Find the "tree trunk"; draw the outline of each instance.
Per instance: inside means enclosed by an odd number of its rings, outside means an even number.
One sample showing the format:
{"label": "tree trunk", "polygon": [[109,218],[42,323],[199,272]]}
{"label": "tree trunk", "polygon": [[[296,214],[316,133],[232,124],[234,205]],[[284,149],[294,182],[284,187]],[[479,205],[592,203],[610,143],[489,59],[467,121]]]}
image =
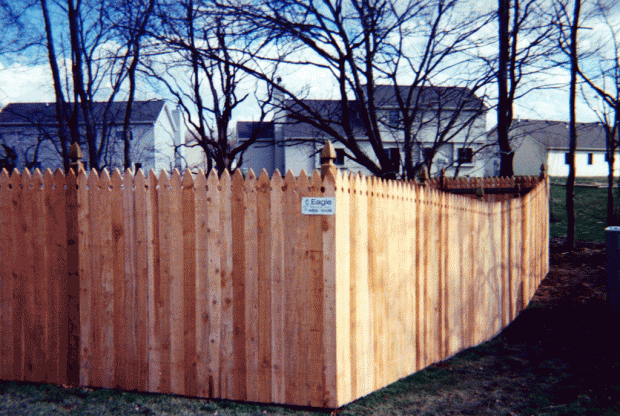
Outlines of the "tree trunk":
{"label": "tree trunk", "polygon": [[510,0],[499,0],[498,5],[499,37],[498,87],[497,129],[497,137],[500,154],[500,176],[509,177],[513,176],[513,163],[514,153],[511,148],[508,135],[510,122],[509,116],[510,110],[510,103],[508,97],[507,75],[509,55],[509,28],[510,6]]}
{"label": "tree trunk", "polygon": [[575,106],[576,98],[576,89],[578,65],[577,46],[577,39],[581,4],[581,0],[576,0],[575,4],[573,20],[571,25],[570,62],[570,80],[569,109],[570,114],[569,137],[569,174],[567,179],[566,194],[567,224],[567,229],[566,248],[573,251],[575,244],[575,226],[576,220],[574,202],[574,189],[576,172],[575,159],[575,152],[577,144],[576,117],[576,110]]}

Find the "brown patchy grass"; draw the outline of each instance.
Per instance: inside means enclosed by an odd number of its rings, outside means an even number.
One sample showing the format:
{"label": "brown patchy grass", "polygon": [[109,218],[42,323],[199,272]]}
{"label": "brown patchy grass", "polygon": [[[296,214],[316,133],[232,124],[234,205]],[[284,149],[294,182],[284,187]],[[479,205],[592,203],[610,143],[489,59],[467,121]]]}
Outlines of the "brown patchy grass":
{"label": "brown patchy grass", "polygon": [[[493,340],[460,353],[333,412],[340,415],[620,415],[620,316],[607,312],[605,304],[605,252],[603,243],[582,243],[574,253],[560,253],[561,240],[552,241],[551,270],[527,308],[518,318]],[[126,414],[181,415],[187,414],[216,415],[288,414],[299,415],[325,414],[321,410],[259,405],[161,395],[143,394],[106,390],[70,389],[54,386],[0,382],[0,414],[83,414],[122,415]]]}

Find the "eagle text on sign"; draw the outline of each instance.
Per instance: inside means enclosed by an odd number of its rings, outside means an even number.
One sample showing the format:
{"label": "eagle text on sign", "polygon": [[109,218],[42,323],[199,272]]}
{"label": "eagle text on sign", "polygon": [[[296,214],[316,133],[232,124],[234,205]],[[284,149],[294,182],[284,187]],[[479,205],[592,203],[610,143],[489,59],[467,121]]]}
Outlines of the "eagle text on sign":
{"label": "eagle text on sign", "polygon": [[307,215],[335,215],[335,205],[336,205],[334,197],[303,197],[302,200],[301,210],[302,214]]}

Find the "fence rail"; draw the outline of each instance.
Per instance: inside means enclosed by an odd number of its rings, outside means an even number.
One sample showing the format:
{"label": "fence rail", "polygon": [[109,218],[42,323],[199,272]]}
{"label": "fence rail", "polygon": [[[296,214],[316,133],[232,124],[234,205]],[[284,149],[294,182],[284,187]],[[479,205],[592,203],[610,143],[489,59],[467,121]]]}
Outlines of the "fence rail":
{"label": "fence rail", "polygon": [[[442,192],[428,186],[333,173],[292,176],[227,174],[155,173],[86,172],[47,172],[0,173],[0,272],[1,378],[243,400],[336,408],[496,334],[525,307],[548,268],[548,181],[538,181],[528,194],[500,202],[487,202]],[[308,196],[335,197],[336,215],[301,215],[301,198]]]}

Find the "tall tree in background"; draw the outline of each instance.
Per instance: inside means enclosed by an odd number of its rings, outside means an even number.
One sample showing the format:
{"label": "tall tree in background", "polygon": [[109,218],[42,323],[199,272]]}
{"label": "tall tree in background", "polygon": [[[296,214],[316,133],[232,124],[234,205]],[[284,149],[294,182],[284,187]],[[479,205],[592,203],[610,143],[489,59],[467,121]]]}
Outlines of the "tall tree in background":
{"label": "tall tree in background", "polygon": [[576,116],[577,78],[579,70],[578,39],[578,33],[580,26],[582,0],[573,0],[573,6],[572,17],[570,13],[568,1],[561,0],[556,3],[558,17],[560,30],[559,44],[560,50],[564,52],[569,58],[570,77],[569,90],[569,150],[567,154],[569,169],[566,185],[567,234],[565,245],[568,250],[574,249],[575,241],[575,225],[576,219],[575,215],[574,194],[575,178],[576,174],[575,157],[577,142]]}
{"label": "tall tree in background", "polygon": [[132,140],[130,126],[137,85],[136,80],[138,69],[142,56],[143,42],[148,33],[148,28],[154,12],[155,4],[155,0],[126,0],[118,3],[119,19],[115,25],[119,33],[119,38],[124,40],[126,59],[128,60],[127,73],[128,87],[127,85],[128,95],[125,106],[122,135],[123,149],[123,159],[124,169],[130,169],[132,164],[131,151],[131,144]]}
{"label": "tall tree in background", "polygon": [[578,68],[579,75],[600,100],[601,106],[596,105],[588,100],[590,106],[597,115],[605,131],[608,169],[607,182],[607,225],[615,225],[617,220],[614,214],[614,197],[613,193],[614,181],[614,169],[616,161],[616,155],[619,145],[620,113],[620,29],[612,20],[616,12],[616,1],[598,0],[595,5],[595,15],[603,21],[605,30],[598,33],[601,37],[596,43],[601,46],[591,64],[584,68]]}
{"label": "tall tree in background", "polygon": [[[509,40],[509,22],[510,0],[499,0],[498,5],[499,51],[498,62],[498,95],[497,118],[497,137],[500,154],[500,176],[509,177],[513,176],[513,161],[514,153],[510,145],[508,134],[512,115],[511,106],[508,100],[508,78]],[[519,0],[514,0],[517,4]]]}
{"label": "tall tree in background", "polygon": [[[448,79],[463,92],[463,102],[481,101],[470,94],[481,92],[489,76],[475,67],[471,55],[480,40],[477,36],[488,20],[455,0],[368,1],[364,0],[301,2],[290,0],[261,0],[242,2],[220,0],[220,6],[229,16],[246,25],[246,31],[262,34],[265,44],[263,54],[254,56],[242,69],[270,85],[282,96],[279,104],[289,123],[301,123],[342,144],[347,150],[346,156],[379,177],[394,177],[398,174],[386,143],[386,116],[380,109],[386,94],[380,94],[384,85],[391,85],[398,96],[394,110],[399,112],[397,124],[403,133],[398,143],[405,156],[402,162],[402,176],[410,179],[421,165],[415,156],[420,154],[419,137],[408,128],[417,120],[434,118],[436,137],[441,144],[472,128],[474,117],[463,123],[465,111],[473,109],[466,104],[456,107],[450,115],[445,107],[439,117],[436,112],[424,112],[415,103],[423,96],[422,91]],[[283,76],[301,68],[318,74],[323,73],[335,88],[330,98],[337,103],[332,109],[308,98],[311,87],[301,88],[278,83],[273,62],[279,63]],[[476,108],[480,115],[484,108]]]}
{"label": "tall tree in background", "polygon": [[[47,0],[39,0],[44,23],[47,53],[54,85],[61,151],[65,162],[70,143],[86,144],[90,168],[101,169],[112,161],[107,159],[109,147],[114,145],[115,133],[112,128],[116,122],[111,113],[113,103],[118,99],[128,77],[130,77],[128,108],[130,116],[135,86],[135,72],[140,56],[139,44],[143,37],[148,18],[153,8],[153,2],[137,0],[127,3],[87,0],[66,0],[65,4],[57,3],[50,4]],[[105,103],[103,111],[95,115],[95,101],[102,98]],[[130,162],[125,154],[124,166],[128,166]],[[65,66],[65,62],[70,62],[70,69]]]}
{"label": "tall tree in background", "polygon": [[260,91],[256,82],[247,82],[249,77],[242,69],[260,49],[260,44],[255,45],[255,34],[246,31],[232,20],[226,20],[210,0],[175,0],[163,4],[158,15],[160,33],[154,34],[160,42],[161,52],[156,59],[151,59],[148,74],[161,82],[183,110],[188,121],[193,140],[185,146],[202,148],[209,172],[214,166],[221,174],[225,169],[232,170],[236,162],[257,138],[237,144],[231,140],[231,128],[233,113],[241,104],[251,100],[252,89],[260,114],[257,121],[262,122],[270,112],[270,104],[273,88],[268,87]]}
{"label": "tall tree in background", "polygon": [[[514,150],[511,146],[509,135],[514,113],[513,109],[515,100],[522,97],[532,90],[551,86],[544,86],[537,82],[540,74],[556,64],[548,58],[554,53],[557,46],[550,41],[557,26],[555,22],[556,16],[545,11],[543,6],[539,0],[498,0],[497,20],[498,24],[498,42],[499,50],[497,62],[498,101],[497,106],[497,137],[500,154],[500,176],[513,176]],[[532,78],[536,78],[536,83],[528,88],[527,84],[532,82]]]}

